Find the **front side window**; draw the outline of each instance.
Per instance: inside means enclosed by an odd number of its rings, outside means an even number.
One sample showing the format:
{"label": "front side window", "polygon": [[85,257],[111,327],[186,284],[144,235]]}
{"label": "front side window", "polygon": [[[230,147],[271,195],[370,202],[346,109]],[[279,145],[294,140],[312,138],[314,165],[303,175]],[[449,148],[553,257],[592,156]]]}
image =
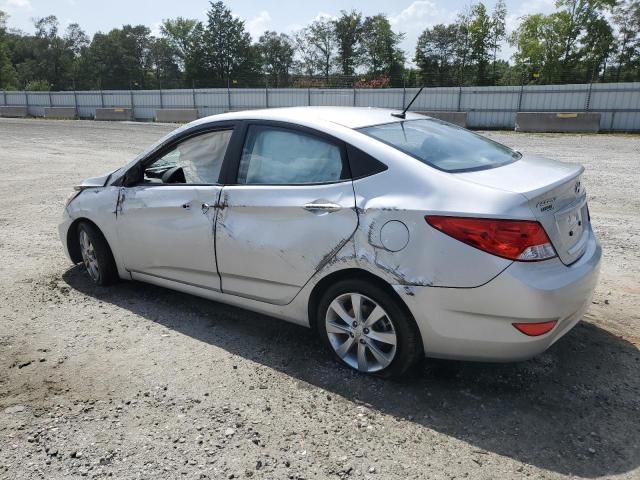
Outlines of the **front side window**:
{"label": "front side window", "polygon": [[238,175],[238,184],[305,184],[335,182],[343,178],[343,166],[341,150],[339,146],[317,137],[296,131],[277,127],[265,126],[250,126],[247,135],[241,158]]}
{"label": "front side window", "polygon": [[202,134],[188,139],[182,142],[147,168],[145,172],[145,182],[152,183],[218,184],[219,174],[233,130],[222,130]]}
{"label": "front side window", "polygon": [[444,171],[455,172],[478,170],[493,168],[512,163],[520,158],[520,154],[500,144],[462,128],[450,125],[434,119],[421,119],[389,123],[362,128],[359,131],[379,140],[429,165]]}

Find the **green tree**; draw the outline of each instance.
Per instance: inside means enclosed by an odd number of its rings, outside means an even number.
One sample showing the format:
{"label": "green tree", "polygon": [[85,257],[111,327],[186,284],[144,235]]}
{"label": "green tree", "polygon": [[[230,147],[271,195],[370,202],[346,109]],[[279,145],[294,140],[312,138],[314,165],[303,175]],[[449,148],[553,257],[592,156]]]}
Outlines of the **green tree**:
{"label": "green tree", "polygon": [[308,28],[303,28],[293,34],[293,42],[295,51],[297,54],[297,58],[294,62],[294,67],[296,71],[304,75],[312,76],[316,74],[317,72],[319,62],[317,49],[309,42],[310,33]]}
{"label": "green tree", "polygon": [[616,26],[617,34],[615,46],[615,77],[616,81],[638,79],[640,71],[640,0],[626,0],[619,3],[614,9],[612,18]]}
{"label": "green tree", "polygon": [[423,84],[437,86],[453,85],[455,82],[455,69],[458,62],[457,51],[457,42],[459,34],[459,26],[455,24],[446,25],[440,24],[422,32],[418,39],[414,61],[420,71],[420,77]]}
{"label": "green tree", "polygon": [[177,63],[177,53],[169,41],[165,38],[158,38],[152,37],[150,43],[147,67],[148,74],[153,81],[154,88],[179,88],[181,85],[182,75],[179,67]]}
{"label": "green tree", "polygon": [[385,15],[381,14],[366,18],[363,24],[363,56],[364,62],[368,68],[371,75],[378,76],[383,74],[389,76],[397,84],[402,75],[404,66],[404,53],[399,46],[405,35],[401,33],[395,33],[392,29],[390,23]]}
{"label": "green tree", "polygon": [[335,35],[337,46],[337,61],[342,74],[350,76],[354,74],[356,68],[361,64],[362,50],[362,45],[363,23],[362,14],[354,10],[347,12],[343,10],[339,18],[333,22]]}
{"label": "green tree", "polygon": [[164,20],[161,27],[161,33],[164,39],[168,41],[170,46],[175,53],[175,61],[178,65],[184,76],[183,83],[188,86],[197,83],[203,83],[207,77],[205,61],[204,34],[204,25],[200,21],[179,17],[175,19]]}
{"label": "green tree", "polygon": [[197,32],[202,29],[202,23],[194,19],[187,19],[180,16],[175,19],[164,19],[160,28],[161,33],[175,52],[176,56],[179,60],[181,68],[185,68],[185,60],[190,54],[193,49],[197,47],[196,42],[201,39]]}
{"label": "green tree", "polygon": [[474,5],[471,10],[471,18],[469,24],[469,31],[471,60],[475,63],[476,75],[476,83],[479,85],[486,85],[488,80],[487,73],[492,47],[492,18],[488,15],[484,4],[480,2]]}
{"label": "green tree", "polygon": [[498,74],[497,55],[502,43],[506,37],[506,23],[507,9],[504,0],[498,0],[495,5],[491,17],[491,29],[489,41],[492,53],[493,75],[493,81],[496,82],[499,77]]}
{"label": "green tree", "polygon": [[6,24],[7,16],[4,11],[0,11],[0,88],[4,90],[17,88],[17,73],[10,59],[8,48],[6,41]]}
{"label": "green tree", "polygon": [[24,90],[29,91],[48,91],[52,88],[50,88],[50,84],[45,80],[31,80],[26,83],[24,87]]}
{"label": "green tree", "polygon": [[[572,76],[585,53],[583,44],[589,41],[583,37],[596,32],[602,38],[603,33],[601,27],[604,12],[615,6],[615,0],[556,0],[557,13],[551,14],[557,16],[557,23],[560,30],[561,40],[563,47],[563,52],[561,60],[562,66],[562,80],[572,80]],[[603,49],[602,45],[597,45],[599,50]]]}
{"label": "green tree", "polygon": [[244,76],[249,76],[254,70],[255,53],[251,48],[251,39],[249,33],[245,32],[244,21],[233,16],[231,12],[222,2],[210,2],[210,8],[207,13],[207,24],[202,39],[204,43],[204,59],[206,63],[207,73],[216,87],[226,84],[231,84],[232,76],[239,80]]}
{"label": "green tree", "polygon": [[99,32],[95,34],[83,60],[82,65],[89,78],[84,79],[94,87],[109,89],[150,88],[153,83],[147,74],[151,64],[150,55],[152,40],[149,28],[142,25],[133,26],[127,24],[120,29],[114,29],[106,34]]}
{"label": "green tree", "polygon": [[123,25],[122,30],[121,41],[127,62],[131,65],[130,75],[130,88],[137,88],[142,89],[152,87],[147,80],[147,72],[150,68],[150,51],[153,40],[149,28],[143,25],[138,25],[134,26],[128,25]]}
{"label": "green tree", "polygon": [[581,60],[581,66],[584,71],[584,81],[589,82],[597,80],[601,71],[603,76],[606,72],[607,62],[614,49],[614,37],[612,27],[604,17],[597,17],[590,21],[586,26],[583,43],[579,53]]}
{"label": "green tree", "polygon": [[518,48],[514,58],[526,76],[535,73],[539,75],[538,80],[543,83],[581,81],[589,81],[598,77],[613,49],[613,33],[605,15],[614,0],[557,0],[556,5],[559,10],[549,15],[536,14],[525,17],[510,39],[511,43]]}
{"label": "green tree", "polygon": [[70,88],[72,83],[75,54],[67,40],[59,35],[59,23],[57,17],[53,15],[34,20],[35,31],[35,38],[33,42],[34,76],[31,80],[42,80],[47,82],[52,89],[59,90]]}
{"label": "green tree", "polygon": [[564,50],[563,45],[563,33],[564,23],[557,14],[546,15],[542,14],[527,15],[518,27],[512,34],[510,38],[510,43],[517,48],[514,58],[522,79],[529,82],[534,79],[538,83],[552,83],[557,77],[562,67],[561,63]]}
{"label": "green tree", "polygon": [[294,50],[293,42],[289,36],[283,33],[279,34],[272,31],[266,31],[260,38],[257,46],[259,50],[262,65],[265,73],[273,78],[276,87],[288,84],[289,74],[293,64]]}
{"label": "green tree", "polygon": [[313,21],[307,30],[307,42],[316,52],[314,56],[318,64],[318,69],[328,82],[334,61],[334,57],[336,49],[336,37],[334,28],[334,24],[331,20],[324,18]]}
{"label": "green tree", "polygon": [[76,89],[76,80],[82,77],[82,57],[86,54],[90,41],[86,34],[77,23],[72,23],[67,28],[63,38],[68,55],[70,59],[72,81],[71,85],[66,85],[67,89],[70,86]]}
{"label": "green tree", "polygon": [[455,45],[455,49],[457,58],[458,84],[463,86],[465,83],[465,79],[468,78],[467,70],[471,55],[471,38],[470,34],[471,12],[466,10],[457,15],[456,19],[457,33],[457,37]]}

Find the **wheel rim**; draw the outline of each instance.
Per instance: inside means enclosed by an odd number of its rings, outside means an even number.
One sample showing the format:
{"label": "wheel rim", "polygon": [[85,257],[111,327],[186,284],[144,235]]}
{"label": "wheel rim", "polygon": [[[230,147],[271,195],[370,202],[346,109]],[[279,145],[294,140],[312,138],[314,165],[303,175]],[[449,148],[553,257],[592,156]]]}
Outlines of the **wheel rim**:
{"label": "wheel rim", "polygon": [[100,277],[99,264],[94,247],[89,237],[85,231],[81,229],[80,236],[80,245],[83,262],[90,276],[94,281],[98,281]]}
{"label": "wheel rim", "polygon": [[335,298],[330,304],[326,314],[325,323],[329,341],[336,354],[349,366],[360,371],[369,373],[379,371],[389,366],[395,357],[397,346],[397,336],[395,327],[390,317],[378,303],[368,297],[358,293],[345,293]]}

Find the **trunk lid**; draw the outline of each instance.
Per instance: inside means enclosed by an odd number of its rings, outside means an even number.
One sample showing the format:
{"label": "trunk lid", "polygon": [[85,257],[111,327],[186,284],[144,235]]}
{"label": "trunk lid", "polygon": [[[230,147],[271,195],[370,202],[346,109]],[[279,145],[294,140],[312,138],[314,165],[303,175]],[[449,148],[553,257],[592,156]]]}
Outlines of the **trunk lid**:
{"label": "trunk lid", "polygon": [[580,165],[566,163],[530,156],[526,156],[511,164],[493,169],[455,174],[464,180],[502,190],[522,194],[525,198],[535,217],[545,229],[561,261],[567,266],[579,259],[585,251],[590,230],[585,188],[582,184],[582,174],[585,168]]}

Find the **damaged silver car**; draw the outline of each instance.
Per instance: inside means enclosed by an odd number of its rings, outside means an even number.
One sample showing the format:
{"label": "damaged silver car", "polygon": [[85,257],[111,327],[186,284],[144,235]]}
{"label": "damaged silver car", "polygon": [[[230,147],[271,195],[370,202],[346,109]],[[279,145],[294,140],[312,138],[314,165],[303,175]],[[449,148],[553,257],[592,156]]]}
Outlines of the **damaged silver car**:
{"label": "damaged silver car", "polygon": [[121,279],[147,282],[245,308],[313,328],[340,362],[358,371],[389,376],[401,374],[422,357],[491,361],[524,360],[547,349],[579,321],[590,302],[598,277],[601,249],[591,227],[581,166],[529,157],[467,130],[421,115],[382,109],[331,107],[301,107],[229,113],[201,119],[175,130],[125,166],[108,175],[87,180],[68,199],[59,229],[63,245],[73,263],[83,262],[92,281],[104,286]]}

